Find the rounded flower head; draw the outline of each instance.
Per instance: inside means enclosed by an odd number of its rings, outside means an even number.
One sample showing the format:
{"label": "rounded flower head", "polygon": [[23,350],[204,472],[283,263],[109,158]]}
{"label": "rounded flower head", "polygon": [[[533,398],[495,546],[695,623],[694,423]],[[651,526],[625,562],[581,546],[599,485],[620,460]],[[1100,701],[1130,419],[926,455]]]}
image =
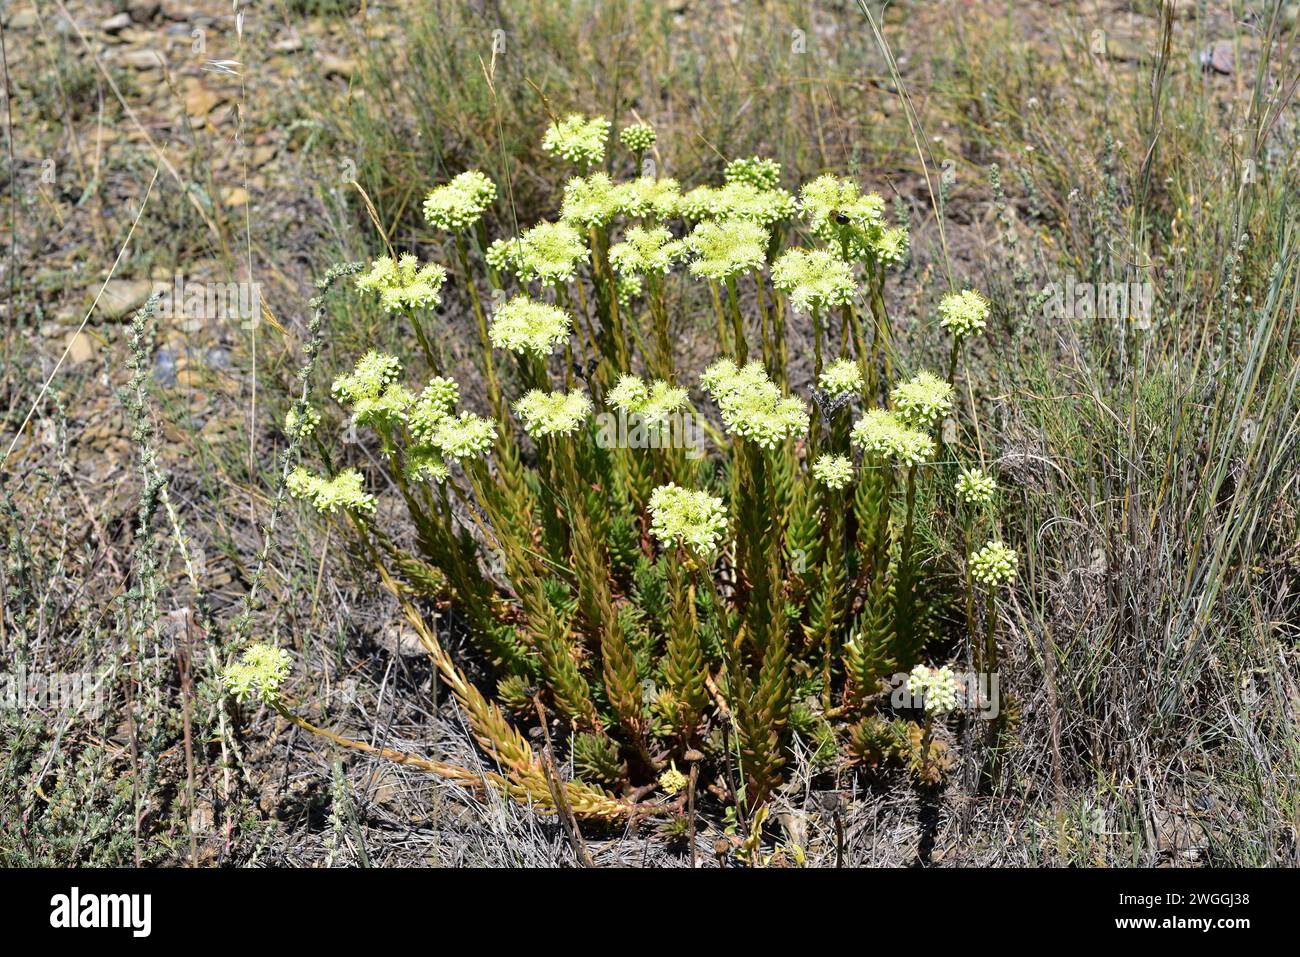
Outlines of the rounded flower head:
{"label": "rounded flower head", "polygon": [[959,340],[986,328],[989,313],[989,304],[979,292],[967,290],[960,293],[947,295],[941,301],[938,308],[941,326]]}
{"label": "rounded flower head", "polygon": [[907,229],[903,227],[891,227],[883,229],[871,247],[871,252],[876,261],[886,266],[895,266],[902,262],[907,255],[910,243],[910,239]]}
{"label": "rounded flower head", "polygon": [[631,305],[632,301],[641,296],[644,290],[643,281],[640,276],[632,275],[618,275],[616,279],[615,288],[619,304],[626,307]]}
{"label": "rounded flower head", "polygon": [[953,388],[949,383],[928,372],[923,371],[907,381],[896,386],[891,392],[891,403],[896,414],[905,424],[914,428],[925,429],[932,427],[937,420],[951,411],[952,405]]}
{"label": "rounded flower head", "polygon": [[689,397],[685,389],[675,387],[663,380],[655,380],[649,387],[637,376],[628,374],[621,377],[607,395],[607,400],[610,406],[627,414],[640,416],[644,424],[661,426],[667,422],[669,416],[681,410],[687,405]]}
{"label": "rounded flower head", "polygon": [[673,218],[678,214],[682,198],[677,180],[670,178],[655,179],[647,177],[640,177],[615,186],[618,210],[626,215],[638,217],[649,217],[661,220]]}
{"label": "rounded flower head", "polygon": [[848,457],[840,455],[823,454],[812,464],[812,472],[815,478],[833,490],[841,490],[852,482],[854,475],[853,463]]}
{"label": "rounded flower head", "polygon": [[818,380],[820,388],[831,395],[840,395],[857,393],[865,386],[860,364],[846,357],[834,361],[825,367]]}
{"label": "rounded flower head", "polygon": [[714,222],[703,222],[697,225],[685,242],[695,257],[689,267],[693,274],[720,281],[742,273],[761,269],[766,262],[766,249],[769,238],[767,231],[755,223],[745,220],[730,219]]}
{"label": "rounded flower head", "polygon": [[594,165],[603,162],[605,153],[605,141],[612,125],[604,118],[587,118],[575,113],[549,126],[543,138],[542,147],[545,152],[579,165]]}
{"label": "rounded flower head", "polygon": [[681,792],[689,784],[689,779],[672,764],[670,768],[661,773],[658,779],[659,785],[667,795],[673,796]]}
{"label": "rounded flower head", "polygon": [[700,222],[715,217],[718,189],[707,185],[702,185],[694,188],[682,195],[678,205],[680,215],[692,222]]}
{"label": "rounded flower head", "polygon": [[978,506],[986,506],[991,502],[996,490],[996,484],[993,478],[981,469],[975,468],[968,468],[961,471],[956,482],[955,489],[958,498],[969,505]]}
{"label": "rounded flower head", "polygon": [[702,385],[716,401],[724,424],[729,434],[753,441],[765,448],[772,448],[786,438],[806,433],[808,427],[808,412],[802,401],[784,394],[768,377],[761,363],[755,360],[740,370],[730,359],[722,359],[706,369],[701,378]]}
{"label": "rounded flower head", "polygon": [[363,491],[363,475],[354,469],[344,469],[329,481],[298,466],[288,475],[286,486],[289,493],[294,498],[308,499],[320,513],[332,513],[340,509],[357,512],[373,512],[376,506],[376,499]]}
{"label": "rounded flower head", "polygon": [[800,192],[799,207],[811,231],[826,242],[840,242],[846,237],[859,244],[872,242],[883,228],[884,200],[875,193],[863,194],[855,182],[830,175],[824,175],[803,186]]}
{"label": "rounded flower head", "polygon": [[497,309],[489,330],[489,338],[493,346],[519,353],[527,352],[539,357],[545,357],[567,340],[571,329],[571,320],[564,310],[519,294]]}
{"label": "rounded flower head", "polygon": [[635,153],[642,153],[651,148],[656,143],[656,134],[654,128],[644,123],[636,123],[623,128],[619,133],[619,139],[626,148]]}
{"label": "rounded flower head", "polygon": [[682,255],[684,248],[680,242],[672,239],[671,233],[662,226],[648,227],[634,226],[626,231],[623,241],[613,245],[609,251],[609,259],[612,267],[622,275],[663,274],[669,270],[674,259]]}
{"label": "rounded flower head", "polygon": [[584,393],[577,391],[567,393],[558,391],[548,393],[533,389],[515,403],[515,412],[523,420],[526,431],[535,438],[572,433],[582,425],[591,410],[591,402]]}
{"label": "rounded flower head", "polygon": [[726,529],[727,515],[722,500],[703,491],[693,491],[670,484],[654,489],[648,502],[651,515],[651,534],[666,546],[681,545],[694,553],[697,557],[706,558],[713,553]]}
{"label": "rounded flower head", "polygon": [[866,452],[891,460],[906,466],[914,466],[933,456],[935,452],[935,442],[925,433],[909,428],[892,413],[879,409],[871,409],[854,425],[851,435],[852,441]]}
{"label": "rounded flower head", "polygon": [[273,705],[279,701],[281,686],[290,674],[291,660],[287,651],[264,643],[252,643],[245,649],[239,659],[222,671],[222,680],[228,691],[241,703],[251,696]]}
{"label": "rounded flower head", "polygon": [[457,175],[449,182],[433,189],[427,196],[423,204],[423,210],[426,221],[433,227],[453,232],[460,232],[473,226],[496,198],[496,188],[492,180],[480,171],[472,170]]}
{"label": "rounded flower head", "polygon": [[337,377],[331,391],[338,401],[350,407],[354,424],[375,423],[389,423],[404,419],[407,411],[414,398],[406,388],[397,383],[401,370],[400,360],[394,356],[370,351],[357,362],[353,372]]}
{"label": "rounded flower head", "polygon": [[517,276],[522,280],[537,278],[543,285],[554,286],[574,279],[578,265],[589,260],[589,251],[579,232],[567,223],[544,223],[532,227],[519,237]]}
{"label": "rounded flower head", "polygon": [[406,472],[408,479],[413,481],[426,480],[438,483],[446,481],[450,476],[450,470],[440,452],[432,446],[426,445],[412,446],[406,450]]}
{"label": "rounded flower head", "polygon": [[395,261],[390,257],[384,256],[374,261],[369,272],[357,277],[355,286],[359,289],[378,292],[383,309],[391,312],[406,308],[434,307],[440,303],[440,289],[446,278],[446,271],[442,266],[432,263],[421,266],[414,255],[404,254]]}
{"label": "rounded flower head", "polygon": [[459,386],[454,380],[442,377],[435,377],[412,403],[407,414],[407,424],[410,431],[419,441],[425,444],[431,443],[433,435],[444,419],[449,416],[459,397]]}
{"label": "rounded flower head", "polygon": [[585,177],[573,177],[566,183],[561,211],[561,218],[563,222],[582,227],[602,226],[609,222],[619,210],[621,194],[607,175],[597,171]]}
{"label": "rounded flower head", "polygon": [[761,190],[775,190],[779,188],[781,167],[777,160],[755,157],[737,159],[728,163],[724,171],[725,182],[742,182]]}
{"label": "rounded flower head", "polygon": [[1015,577],[1018,564],[1018,554],[1000,541],[990,541],[970,557],[970,569],[972,577],[977,581],[985,585],[994,586],[1011,582]]}
{"label": "rounded flower head", "polygon": [[792,309],[796,312],[808,312],[850,302],[856,291],[856,285],[850,265],[829,251],[791,249],[773,263],[771,272],[773,285],[787,294]]}
{"label": "rounded flower head", "polygon": [[321,416],[319,412],[309,407],[304,408],[300,415],[295,406],[291,407],[286,414],[284,430],[289,437],[308,438],[314,433],[321,420]]}
{"label": "rounded flower head", "polygon": [[737,219],[751,221],[763,226],[770,226],[793,215],[797,207],[794,197],[781,189],[760,189],[744,181],[738,180],[728,183],[714,193],[711,207],[712,215],[721,219]]}
{"label": "rounded flower head", "polygon": [[919,663],[910,673],[907,680],[907,690],[914,698],[918,697],[922,698],[922,705],[926,711],[932,714],[944,714],[955,710],[965,689],[962,683],[946,664],[936,669]]}
{"label": "rounded flower head", "polygon": [[454,460],[481,456],[492,446],[496,438],[496,425],[492,421],[467,412],[461,412],[458,416],[446,415],[437,424],[430,437],[430,443],[446,458]]}

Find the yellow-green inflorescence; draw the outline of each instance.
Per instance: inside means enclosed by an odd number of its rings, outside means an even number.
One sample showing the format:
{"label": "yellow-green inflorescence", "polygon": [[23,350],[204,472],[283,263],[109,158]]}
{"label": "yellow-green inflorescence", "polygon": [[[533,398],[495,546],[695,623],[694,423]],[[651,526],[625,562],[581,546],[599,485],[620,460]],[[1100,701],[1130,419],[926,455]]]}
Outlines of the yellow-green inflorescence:
{"label": "yellow-green inflorescence", "polygon": [[827,174],[804,185],[800,191],[799,208],[811,231],[826,242],[840,242],[846,234],[860,241],[874,239],[884,228],[883,220],[884,200],[875,193],[863,194],[855,182]]}
{"label": "yellow-green inflorescence", "polygon": [[423,211],[426,221],[435,228],[453,232],[461,232],[475,225],[495,199],[497,194],[495,184],[482,171],[470,170],[457,175],[449,182],[431,190],[423,204]]}
{"label": "yellow-green inflorescence", "polygon": [[636,226],[628,229],[624,235],[623,241],[615,244],[609,250],[609,259],[612,266],[617,272],[630,276],[648,274],[659,275],[667,272],[675,259],[679,258],[686,252],[682,242],[674,239],[666,228],[660,226],[648,227]]}
{"label": "yellow-green inflorescence", "polygon": [[834,490],[842,489],[851,483],[854,477],[854,469],[853,462],[847,457],[842,455],[824,454],[816,459],[812,466],[812,474],[819,481]]}
{"label": "yellow-green inflorescence", "polygon": [[893,413],[879,409],[870,409],[854,425],[851,435],[852,441],[866,452],[909,467],[920,464],[933,457],[935,450],[934,440],[924,433],[909,427]]}
{"label": "yellow-green inflorescence", "polygon": [[607,395],[608,405],[630,415],[638,415],[648,424],[662,425],[666,423],[669,416],[687,406],[689,398],[687,390],[673,386],[664,380],[655,380],[648,386],[637,376],[629,374],[621,377]]}
{"label": "yellow-green inflorescence", "polygon": [[719,281],[744,273],[762,269],[766,262],[766,250],[769,239],[768,231],[750,220],[728,219],[699,223],[685,241],[694,257],[688,266],[692,274]]}
{"label": "yellow-green inflorescence", "polygon": [[401,363],[397,357],[372,350],[361,357],[352,372],[335,378],[331,391],[339,402],[350,408],[354,424],[367,424],[385,426],[404,420],[409,407],[415,397],[397,381],[401,371]]}
{"label": "yellow-green inflorescence", "polygon": [[296,409],[291,407],[286,414],[284,430],[289,437],[308,438],[313,434],[321,421],[321,413],[307,406],[300,415]]}
{"label": "yellow-green inflorescence", "polygon": [[543,222],[512,239],[493,241],[486,254],[489,264],[494,268],[511,272],[522,282],[536,280],[547,286],[557,286],[571,281],[576,275],[578,266],[589,260],[589,250],[580,232],[568,222]]}
{"label": "yellow-green inflorescence", "polygon": [[237,660],[222,671],[222,681],[228,691],[241,703],[251,696],[273,705],[279,702],[281,685],[289,676],[291,669],[291,658],[286,650],[259,642],[248,645]]}
{"label": "yellow-green inflorescence", "polygon": [[581,227],[604,226],[621,210],[623,194],[606,174],[597,172],[584,177],[573,177],[566,183],[561,210],[561,218],[564,222]]}
{"label": "yellow-green inflorescence", "polygon": [[654,145],[656,141],[656,134],[654,128],[644,123],[638,123],[627,126],[620,130],[619,135],[620,142],[629,150],[638,153],[643,153]]}
{"label": "yellow-green inflorescence", "polygon": [[580,391],[563,392],[557,391],[548,393],[535,389],[528,392],[515,403],[515,412],[523,422],[526,431],[534,438],[570,434],[582,426],[592,409],[590,399]]}
{"label": "yellow-green inflorescence", "polygon": [[568,339],[573,324],[567,313],[552,305],[532,299],[525,295],[518,295],[508,301],[497,310],[489,329],[489,338],[493,346],[517,353],[529,353],[538,357],[548,356]]}
{"label": "yellow-green inflorescence", "polygon": [[729,434],[750,440],[765,448],[772,448],[788,437],[804,434],[808,428],[809,420],[807,408],[800,400],[785,394],[769,379],[761,362],[755,361],[739,369],[731,359],[722,359],[707,368],[701,377],[701,385],[716,400],[724,424]]}
{"label": "yellow-green inflorescence", "polygon": [[841,395],[857,393],[864,387],[864,381],[860,364],[850,359],[842,358],[828,364],[819,377],[818,382],[820,389],[832,395]]}
{"label": "yellow-green inflorescence", "polygon": [[1018,554],[1000,541],[990,541],[970,557],[970,566],[971,576],[982,584],[993,586],[1009,583],[1015,578],[1018,564]]}
{"label": "yellow-green inflorescence", "polygon": [[989,304],[979,292],[967,290],[960,293],[947,295],[941,300],[938,308],[940,325],[957,339],[962,339],[986,329],[989,312]]}
{"label": "yellow-green inflorescence", "polygon": [[727,527],[727,514],[721,498],[713,496],[704,491],[693,491],[670,483],[653,490],[649,502],[651,521],[651,534],[666,546],[682,545],[700,558],[708,558],[716,549]]}
{"label": "yellow-green inflorescence", "polygon": [[629,216],[658,220],[671,219],[679,214],[682,198],[678,181],[671,178],[660,178],[641,177],[619,184],[615,188],[618,211]]}
{"label": "yellow-green inflorescence", "polygon": [[724,171],[725,182],[742,182],[761,190],[775,190],[779,188],[781,169],[780,164],[774,160],[755,156],[755,157],[737,159],[728,163]]}
{"label": "yellow-green inflorescence", "polygon": [[955,486],[957,498],[968,505],[977,506],[985,506],[991,503],[996,490],[996,483],[992,476],[977,468],[966,468],[959,473]]}
{"label": "yellow-green inflorescence", "polygon": [[673,764],[659,775],[658,782],[663,791],[669,796],[673,796],[681,792],[689,784],[689,779]]}
{"label": "yellow-green inflorescence", "polygon": [[590,166],[603,162],[605,153],[605,143],[611,127],[610,121],[602,117],[590,118],[574,113],[549,126],[543,138],[542,147],[545,152],[562,158],[574,164]]}
{"label": "yellow-green inflorescence", "polygon": [[771,276],[773,286],[786,293],[793,311],[805,313],[851,302],[857,289],[851,266],[830,251],[821,249],[815,250],[791,249],[772,263]]}
{"label": "yellow-green inflorescence", "polygon": [[965,687],[947,665],[936,668],[919,663],[911,671],[907,680],[907,690],[914,698],[920,697],[925,711],[932,714],[943,714],[956,710]]}
{"label": "yellow-green inflorescence", "polygon": [[403,254],[396,261],[387,256],[381,257],[373,262],[371,270],[356,279],[356,287],[361,290],[378,292],[382,306],[388,311],[435,307],[441,302],[440,290],[446,278],[446,271],[442,266],[432,263],[421,266],[413,254]]}
{"label": "yellow-green inflorescence", "polygon": [[930,429],[942,417],[952,411],[953,386],[929,372],[923,372],[896,386],[890,393],[892,407],[897,416],[908,426],[919,429]]}
{"label": "yellow-green inflorescence", "polygon": [[354,512],[373,512],[376,506],[376,498],[364,491],[362,474],[354,469],[344,469],[328,480],[301,467],[297,467],[288,475],[286,487],[292,497],[309,500],[320,513],[331,513],[342,509]]}

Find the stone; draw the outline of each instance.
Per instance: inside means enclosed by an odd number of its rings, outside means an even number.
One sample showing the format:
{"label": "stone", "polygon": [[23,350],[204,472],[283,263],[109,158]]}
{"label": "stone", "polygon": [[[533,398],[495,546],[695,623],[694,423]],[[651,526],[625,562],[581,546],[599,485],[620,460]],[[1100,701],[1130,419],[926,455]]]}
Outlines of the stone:
{"label": "stone", "polygon": [[[125,319],[145,303],[153,289],[153,283],[143,279],[112,279],[105,285],[96,310],[101,317],[111,320]],[[96,286],[89,291],[92,298],[98,290]]]}
{"label": "stone", "polygon": [[92,359],[95,353],[94,341],[84,330],[70,334],[65,344],[67,351],[67,362],[72,365],[78,365]]}
{"label": "stone", "polygon": [[1234,68],[1234,57],[1232,43],[1222,39],[1200,53],[1200,64],[1203,71],[1216,73],[1220,75],[1232,75]]}
{"label": "stone", "polygon": [[241,186],[234,187],[226,187],[221,190],[221,195],[222,203],[228,207],[239,207],[247,204],[250,198],[248,191]]}
{"label": "stone", "polygon": [[166,59],[159,51],[151,49],[134,49],[123,52],[119,57],[117,62],[124,67],[137,70],[157,69],[165,65]]}
{"label": "stone", "polygon": [[201,85],[197,85],[185,96],[185,106],[186,112],[190,117],[197,118],[205,117],[216,106],[224,100],[222,96]]}
{"label": "stone", "polygon": [[147,23],[151,21],[158,15],[160,8],[160,0],[129,0],[127,10],[132,20],[138,23]]}
{"label": "stone", "polygon": [[107,33],[113,34],[122,31],[131,25],[132,21],[130,14],[126,12],[121,12],[103,21],[100,25],[100,29]]}

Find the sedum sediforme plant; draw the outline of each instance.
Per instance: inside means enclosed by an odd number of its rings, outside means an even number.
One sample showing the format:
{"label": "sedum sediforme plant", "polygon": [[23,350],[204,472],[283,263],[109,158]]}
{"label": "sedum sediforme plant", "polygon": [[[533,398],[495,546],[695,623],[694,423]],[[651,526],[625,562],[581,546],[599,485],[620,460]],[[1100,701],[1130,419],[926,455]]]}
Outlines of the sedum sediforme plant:
{"label": "sedum sediforme plant", "polygon": [[[498,193],[486,176],[471,170],[429,192],[424,213],[455,252],[448,267],[406,256],[378,260],[356,283],[409,323],[419,348],[406,358],[369,352],[335,380],[332,394],[354,426],[373,432],[384,476],[347,465],[326,439],[318,410],[298,409],[287,427],[313,444],[320,462],[291,474],[288,491],[336,523],[401,606],[499,771],[485,781],[538,806],[585,818],[681,812],[698,788],[724,803],[736,821],[756,826],[787,771],[794,734],[811,739],[825,769],[836,770],[931,737],[938,719],[953,708],[951,671],[930,659],[973,641],[977,601],[986,606],[988,629],[976,656],[996,661],[994,596],[1014,575],[1015,554],[998,540],[975,551],[974,533],[996,533],[993,478],[971,465],[954,486],[938,464],[937,430],[956,410],[951,372],[894,376],[899,359],[883,292],[888,273],[905,255],[907,234],[887,223],[881,197],[832,174],[786,192],[777,163],[757,157],[729,163],[723,182],[683,190],[676,181],[646,178],[620,182],[604,171],[609,122],[570,115],[547,128],[543,149],[578,170],[564,187],[556,219],[489,240],[481,218]],[[486,416],[467,408],[453,370],[428,335],[447,283],[461,284],[478,330]],[[294,722],[351,747],[370,747],[306,723],[289,704],[282,657],[253,649],[227,676],[236,698],[260,697]],[[716,357],[696,380],[681,374],[671,290],[695,290],[716,321]],[[424,620],[431,601],[450,604],[466,623],[492,678],[483,688],[469,681]],[[936,320],[952,337],[953,352],[984,326],[988,307],[977,293],[938,298]],[[569,744],[577,779],[561,782],[520,730],[542,719]],[[798,322],[813,334],[812,386],[795,393],[787,332]],[[886,679],[903,676],[926,702],[919,719],[892,712]],[[649,127],[630,126],[618,138],[636,162],[655,142]],[[386,754],[465,783],[484,779],[426,758]],[[959,527],[965,537],[942,549],[935,536]],[[390,498],[407,521],[379,518]]]}

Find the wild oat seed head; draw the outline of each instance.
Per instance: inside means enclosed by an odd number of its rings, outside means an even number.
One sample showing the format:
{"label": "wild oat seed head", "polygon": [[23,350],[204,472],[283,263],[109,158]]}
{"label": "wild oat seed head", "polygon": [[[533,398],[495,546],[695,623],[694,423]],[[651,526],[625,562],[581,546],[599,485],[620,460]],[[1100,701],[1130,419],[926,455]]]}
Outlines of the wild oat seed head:
{"label": "wild oat seed head", "polygon": [[755,360],[740,370],[730,359],[722,359],[707,368],[701,378],[702,385],[716,401],[725,427],[729,434],[750,440],[765,448],[772,448],[784,439],[806,433],[809,423],[808,410],[799,399],[783,394],[778,386],[769,379],[761,363]]}
{"label": "wild oat seed head", "polygon": [[562,310],[549,304],[532,299],[525,295],[518,295],[507,302],[496,311],[489,329],[489,338],[493,346],[517,353],[529,353],[538,357],[548,356],[568,339],[572,324],[570,317]]}
{"label": "wild oat seed head", "polygon": [[932,458],[935,452],[934,441],[925,433],[909,428],[892,413],[881,409],[871,409],[854,425],[851,435],[852,441],[867,453],[879,456],[905,466],[913,466]]}
{"label": "wild oat seed head", "polygon": [[725,182],[741,182],[746,183],[760,190],[774,190],[779,188],[781,171],[781,165],[775,160],[755,156],[755,157],[736,159],[727,164],[724,171]]}
{"label": "wild oat seed head", "polygon": [[434,262],[421,266],[414,255],[404,254],[395,261],[390,257],[384,256],[374,261],[370,271],[357,277],[355,286],[361,290],[378,292],[383,309],[390,312],[404,309],[429,308],[436,306],[441,302],[440,290],[446,278],[446,270]]}
{"label": "wild oat seed head", "polygon": [[654,128],[644,123],[637,123],[622,128],[619,133],[619,138],[622,144],[629,150],[635,153],[642,153],[651,148],[656,143],[656,134]]}
{"label": "wild oat seed head", "polygon": [[534,438],[572,433],[582,426],[591,409],[591,402],[585,394],[579,391],[566,392],[558,391],[548,393],[535,389],[526,394],[515,403],[515,412],[523,421],[525,429]]}
{"label": "wild oat seed head", "polygon": [[495,185],[485,174],[475,169],[456,175],[450,182],[432,189],[423,202],[423,211],[426,221],[435,228],[456,232],[461,232],[473,226],[495,199],[497,193]]}
{"label": "wild oat seed head", "polygon": [[573,177],[566,183],[561,211],[561,220],[572,225],[583,227],[602,226],[608,223],[620,210],[622,195],[608,176],[600,171],[584,177]]}
{"label": "wild oat seed head", "polygon": [[968,505],[985,506],[991,503],[996,490],[995,480],[988,474],[979,468],[967,468],[960,472],[955,485],[955,490],[957,497]]}
{"label": "wild oat seed head", "polygon": [[907,681],[907,690],[914,697],[921,697],[925,711],[932,714],[945,714],[957,708],[960,694],[964,691],[963,685],[947,665],[935,668],[919,664],[912,669]]}
{"label": "wild oat seed head", "polygon": [[767,231],[754,222],[732,219],[698,224],[685,242],[695,257],[689,267],[693,274],[720,281],[745,272],[760,270],[766,263],[766,248],[769,237]]}
{"label": "wild oat seed head", "polygon": [[771,271],[772,284],[778,289],[785,292],[794,311],[805,313],[851,302],[857,289],[851,266],[829,251],[792,249],[781,256],[773,263]]}
{"label": "wild oat seed head", "polygon": [[952,409],[953,388],[948,382],[924,370],[911,379],[896,386],[891,392],[891,402],[895,413],[904,424],[917,429],[930,429],[939,418],[948,414]]}
{"label": "wild oat seed head", "polygon": [[611,127],[610,121],[602,117],[590,118],[574,113],[549,126],[543,138],[542,147],[545,152],[576,164],[594,165],[603,162],[605,153],[605,143]]}
{"label": "wild oat seed head", "polygon": [[666,228],[658,226],[651,227],[633,226],[626,231],[623,241],[613,245],[608,252],[610,264],[618,272],[625,275],[664,274],[671,268],[673,260],[684,254],[685,248],[681,242],[673,239],[671,234]]}
{"label": "wild oat seed head", "polygon": [[713,553],[726,530],[727,516],[722,500],[703,491],[694,491],[670,484],[654,489],[650,497],[651,534],[665,546],[681,545],[699,557],[706,558]]}
{"label": "wild oat seed head", "polygon": [[629,216],[666,220],[678,216],[682,198],[677,180],[670,178],[655,179],[647,177],[640,177],[616,186],[616,199],[619,212]]}
{"label": "wild oat seed head", "polygon": [[291,660],[287,651],[261,642],[251,644],[245,649],[239,659],[228,666],[222,673],[222,679],[228,691],[241,703],[251,696],[273,705],[279,700],[281,686],[291,672]]}
{"label": "wild oat seed head", "polygon": [[846,358],[841,358],[832,362],[824,368],[818,380],[820,388],[831,395],[842,395],[860,392],[865,384],[859,362]]}
{"label": "wild oat seed head", "polygon": [[956,338],[961,339],[978,332],[982,332],[986,327],[989,314],[989,304],[981,294],[972,290],[966,290],[960,293],[947,295],[941,301],[938,308],[941,326]]}
{"label": "wild oat seed head", "polygon": [[970,557],[970,569],[972,577],[983,584],[993,586],[1008,583],[1015,578],[1018,565],[1018,553],[1000,541],[990,541]]}
{"label": "wild oat seed head", "polygon": [[823,454],[812,464],[812,473],[815,478],[833,490],[843,489],[853,481],[854,475],[853,463],[848,457],[841,455]]}

